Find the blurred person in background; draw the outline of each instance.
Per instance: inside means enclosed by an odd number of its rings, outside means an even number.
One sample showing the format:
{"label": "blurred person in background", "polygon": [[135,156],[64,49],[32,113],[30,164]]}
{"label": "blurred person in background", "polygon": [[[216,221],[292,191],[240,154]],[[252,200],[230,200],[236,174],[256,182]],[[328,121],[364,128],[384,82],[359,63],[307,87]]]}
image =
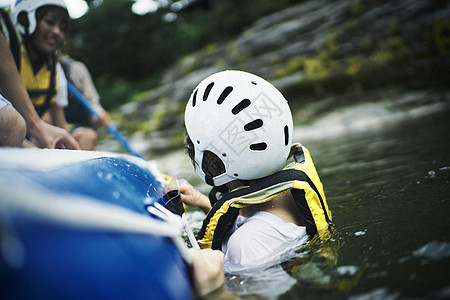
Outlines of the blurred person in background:
{"label": "blurred person in background", "polygon": [[[66,5],[63,0],[34,0],[22,1],[18,0],[11,5],[10,18],[4,13],[4,21],[10,44],[10,48],[20,74],[21,78],[37,113],[42,118],[47,112],[51,124],[67,130],[68,126],[64,114],[63,107],[68,104],[67,96],[66,79],[61,65],[57,60],[57,52],[64,41],[70,19]],[[14,24],[16,28],[14,28],[10,23]]]}
{"label": "blurred person in background", "polygon": [[65,107],[64,111],[67,122],[73,124],[71,132],[75,139],[79,142],[81,149],[86,150],[92,150],[95,148],[98,137],[98,133],[92,128],[96,125],[93,122],[107,128],[111,123],[111,119],[107,111],[102,106],[100,103],[100,97],[93,82],[92,77],[88,69],[84,63],[75,60],[67,55],[60,56],[60,62],[64,70],[67,79],[88,101],[99,117],[94,117],[80,102],[75,96],[69,93],[68,97],[68,106]]}

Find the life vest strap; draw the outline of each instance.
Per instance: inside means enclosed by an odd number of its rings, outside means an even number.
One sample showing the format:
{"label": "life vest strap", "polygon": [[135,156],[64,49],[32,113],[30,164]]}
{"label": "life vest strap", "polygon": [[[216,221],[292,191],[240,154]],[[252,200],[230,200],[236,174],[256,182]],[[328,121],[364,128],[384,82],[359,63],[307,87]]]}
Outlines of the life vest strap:
{"label": "life vest strap", "polygon": [[[318,226],[320,230],[331,224],[331,220],[320,180],[315,169],[311,158],[308,151],[305,152],[302,146],[296,145],[292,151],[296,163],[289,164],[286,168],[260,180],[252,186],[245,186],[222,194],[212,208],[208,213],[198,234],[199,244],[214,249],[220,249],[223,240],[231,229],[239,213],[240,208],[254,204],[263,203],[269,201],[283,193],[290,190],[298,208],[305,222],[307,234],[311,237],[318,232]],[[219,189],[215,188],[209,195],[215,198]]]}
{"label": "life vest strap", "polygon": [[309,236],[313,236],[317,231],[317,228],[314,219],[307,203],[304,190],[295,189],[291,189],[291,192],[294,199],[298,207],[299,207],[300,213],[304,221],[306,229],[306,231]]}
{"label": "life vest strap", "polygon": [[52,104],[52,100],[57,93],[56,84],[56,76],[57,78],[56,69],[56,59],[54,54],[51,55],[50,69],[50,73],[49,84],[48,88],[44,89],[31,89],[27,88],[28,94],[32,100],[37,98],[41,96],[45,96],[43,104],[37,105],[34,103],[36,111],[40,117],[49,109]]}

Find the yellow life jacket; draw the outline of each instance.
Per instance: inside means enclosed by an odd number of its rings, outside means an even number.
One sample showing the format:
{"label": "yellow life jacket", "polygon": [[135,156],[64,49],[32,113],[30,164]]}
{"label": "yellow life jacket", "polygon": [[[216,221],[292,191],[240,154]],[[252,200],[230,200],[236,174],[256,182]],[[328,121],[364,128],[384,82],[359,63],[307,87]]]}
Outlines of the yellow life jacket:
{"label": "yellow life jacket", "polygon": [[32,66],[25,47],[10,18],[9,11],[6,9],[0,9],[1,23],[2,31],[7,37],[10,44],[10,48],[12,53],[24,85],[27,90],[30,97],[37,112],[40,116],[55,102],[56,98],[57,85],[56,70],[56,60],[54,54],[49,55],[47,62],[35,73]]}
{"label": "yellow life jacket", "polygon": [[36,110],[39,115],[42,115],[56,100],[57,83],[56,76],[56,63],[53,55],[51,55],[50,62],[46,63],[35,73],[24,47],[22,47],[21,52],[20,74],[25,87],[26,88]]}
{"label": "yellow life jacket", "polygon": [[[291,154],[295,161],[289,164],[281,170],[271,175],[260,180],[254,185],[241,187],[223,194],[219,198],[207,215],[198,236],[198,241],[201,248],[205,248],[220,249],[223,241],[229,234],[238,215],[241,208],[254,204],[264,203],[290,190],[305,224],[307,233],[310,237],[314,236],[317,232],[322,233],[328,228],[331,223],[331,214],[328,207],[323,189],[323,187],[314,165],[308,149],[298,144],[294,144],[291,150]],[[213,188],[210,198],[213,203],[215,201],[214,196],[218,190]]]}

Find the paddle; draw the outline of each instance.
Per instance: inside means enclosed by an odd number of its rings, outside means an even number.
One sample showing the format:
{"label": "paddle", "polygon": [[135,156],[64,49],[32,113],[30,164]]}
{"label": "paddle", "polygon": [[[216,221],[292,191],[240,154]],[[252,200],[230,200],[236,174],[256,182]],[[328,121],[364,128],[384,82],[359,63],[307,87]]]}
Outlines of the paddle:
{"label": "paddle", "polygon": [[[93,107],[90,103],[78,90],[71,82],[67,81],[68,92],[74,96],[89,112],[93,117],[99,118],[99,114],[95,111]],[[118,131],[114,125],[111,124],[107,126],[108,132],[124,147],[127,152],[137,157],[144,158],[144,157],[134,150],[122,134]]]}

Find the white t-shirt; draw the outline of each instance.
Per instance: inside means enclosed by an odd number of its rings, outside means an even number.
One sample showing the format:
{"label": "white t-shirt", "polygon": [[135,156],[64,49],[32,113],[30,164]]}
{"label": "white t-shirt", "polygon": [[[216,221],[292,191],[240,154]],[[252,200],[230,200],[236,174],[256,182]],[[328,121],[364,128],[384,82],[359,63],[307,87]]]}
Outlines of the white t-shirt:
{"label": "white t-shirt", "polygon": [[234,225],[233,232],[229,239],[223,243],[222,250],[225,254],[224,268],[226,272],[232,273],[243,269],[257,267],[263,264],[279,260],[281,256],[293,247],[297,247],[305,243],[308,239],[305,227],[285,222],[278,217],[268,212],[260,211],[247,218],[239,216]]}
{"label": "white t-shirt", "polygon": [[63,69],[60,63],[57,63],[56,66],[57,81],[58,87],[56,95],[55,102],[58,106],[65,107],[69,104],[68,103],[67,80]]}

